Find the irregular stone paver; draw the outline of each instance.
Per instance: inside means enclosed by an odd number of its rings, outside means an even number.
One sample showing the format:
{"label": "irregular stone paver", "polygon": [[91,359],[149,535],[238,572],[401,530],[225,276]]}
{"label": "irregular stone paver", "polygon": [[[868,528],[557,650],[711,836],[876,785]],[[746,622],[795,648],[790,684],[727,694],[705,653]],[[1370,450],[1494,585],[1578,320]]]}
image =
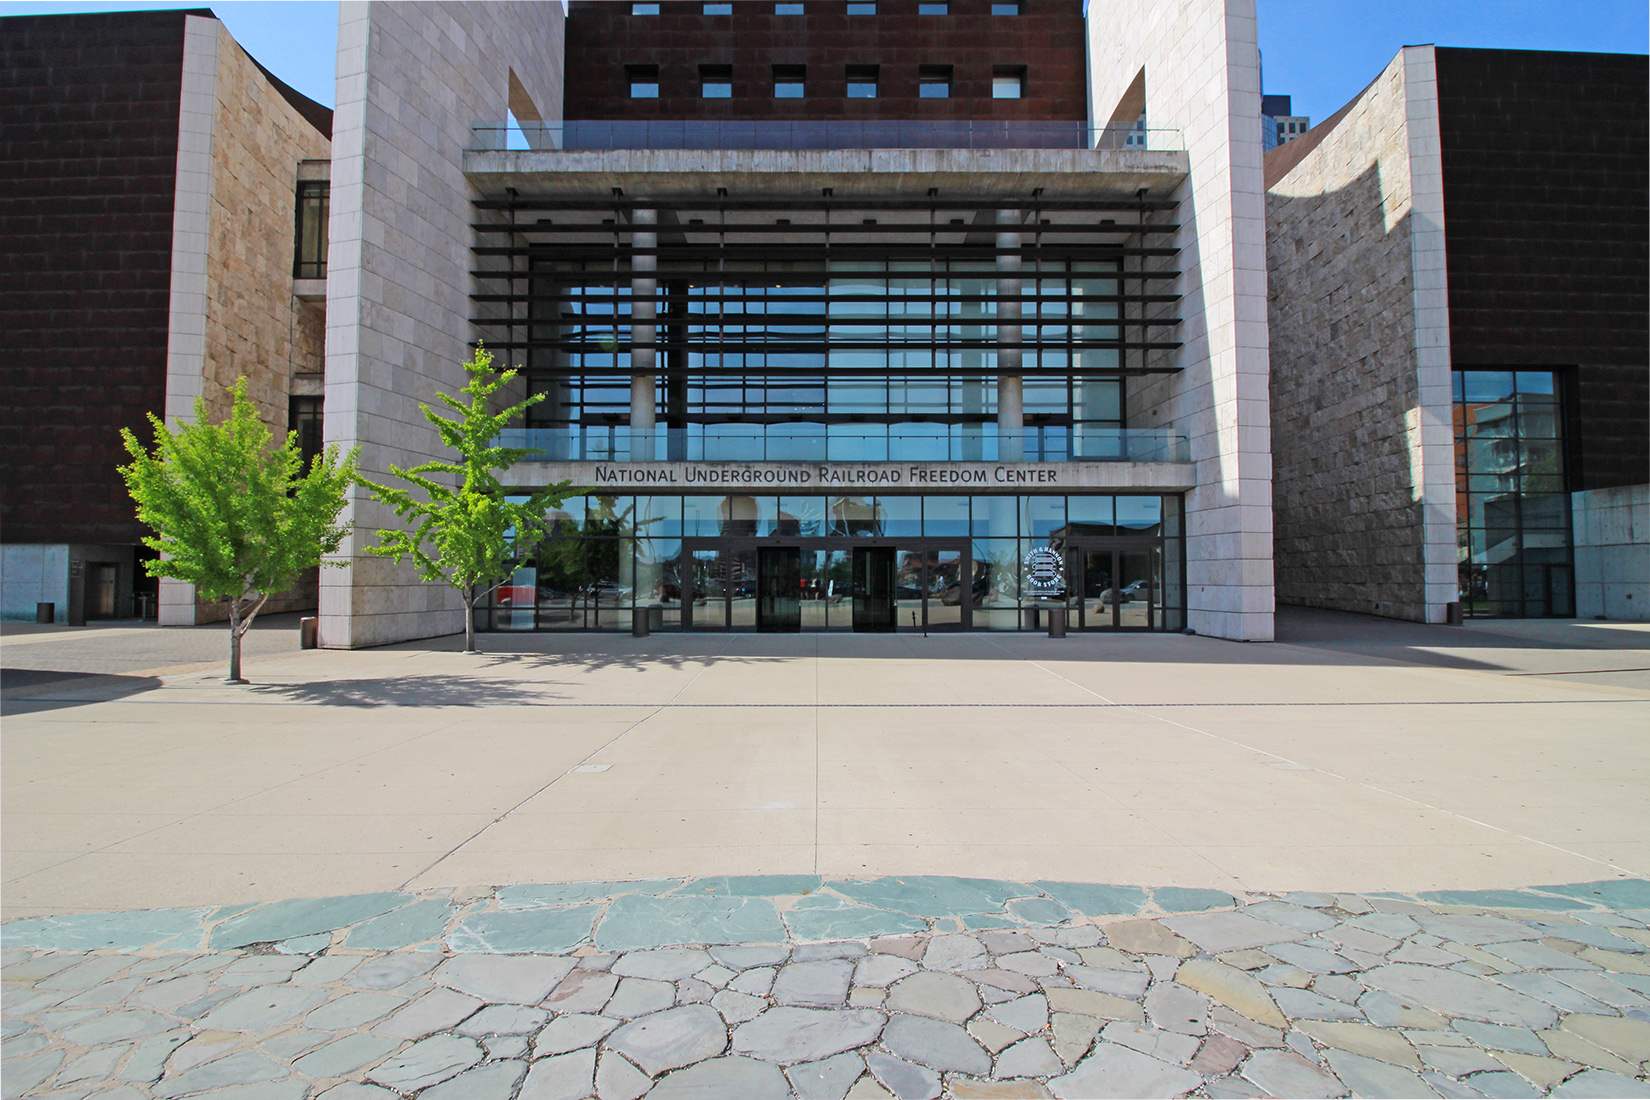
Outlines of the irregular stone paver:
{"label": "irregular stone paver", "polygon": [[843,1100],[849,1090],[864,1072],[865,1064],[861,1056],[851,1053],[844,1053],[818,1061],[794,1065],[784,1072],[800,1100]]}
{"label": "irregular stone paver", "polygon": [[[867,1068],[890,1094],[903,1100],[932,1100],[940,1095],[942,1077],[933,1070],[881,1052],[873,1052],[866,1057]],[[861,1091],[856,1089],[850,1097]]]}
{"label": "irregular stone paver", "polygon": [[[1511,891],[1528,904],[1496,910],[1488,893],[1476,901],[1300,894],[1240,901],[1220,893],[895,878],[866,884],[749,878],[661,883],[373,895],[262,906],[13,922],[5,931],[4,1093],[135,1100],[214,1094],[230,1100],[365,1100],[417,1092],[434,1100],[575,1100],[639,1096],[794,1095],[810,1100],[898,1096],[1072,1096],[1189,1087],[1200,1096],[1391,1094],[1457,1096],[1634,1095],[1650,1051],[1650,911],[1607,911],[1593,897]],[[725,931],[681,943],[684,914],[713,912],[775,911],[771,942],[724,943]],[[217,929],[260,927],[285,938],[201,954]],[[583,924],[575,943],[556,951],[502,949],[524,937]],[[602,943],[599,913],[660,913],[658,927],[622,920]],[[393,899],[390,909],[327,929],[302,931],[369,908]],[[822,915],[801,943],[790,939],[811,913]],[[1173,899],[1190,910],[1147,917]],[[1109,921],[1089,925],[1084,904]]]}
{"label": "irregular stone paver", "polygon": [[573,968],[574,959],[524,955],[477,955],[457,956],[441,964],[433,973],[432,978],[440,984],[490,1003],[505,1003],[535,1005],[544,1000]]}
{"label": "irregular stone paver", "polygon": [[1304,1096],[1313,1097],[1338,1097],[1347,1095],[1347,1090],[1338,1079],[1294,1052],[1268,1049],[1255,1051],[1242,1066],[1242,1076],[1273,1096],[1284,1097]]}
{"label": "irregular stone paver", "polygon": [[707,1005],[691,1005],[653,1014],[619,1028],[606,1039],[606,1047],[616,1050],[645,1072],[653,1076],[717,1055],[727,1048],[728,1040],[725,1025],[715,1009]]}
{"label": "irregular stone paver", "polygon": [[208,1030],[255,1031],[269,1028],[293,1019],[327,999],[325,992],[314,988],[287,986],[257,987],[225,1001],[197,1020],[200,1028]]}
{"label": "irregular stone paver", "polygon": [[1556,1021],[1557,1013],[1553,1008],[1534,999],[1478,977],[1452,970],[1408,964],[1392,964],[1362,973],[1359,979],[1365,985],[1391,993],[1401,999],[1451,1015],[1493,1023],[1512,1023],[1535,1028],[1547,1027]]}
{"label": "irregular stone paver", "polygon": [[277,941],[319,932],[328,932],[362,922],[417,900],[415,895],[392,893],[378,893],[329,898],[282,901],[259,907],[224,920],[213,929],[209,942],[213,949],[230,949],[256,943]]}
{"label": "irregular stone paver", "polygon": [[647,1095],[656,1100],[722,1100],[733,1097],[747,1100],[790,1100],[791,1088],[784,1073],[774,1064],[736,1056],[716,1058],[667,1074]]}
{"label": "irregular stone paver", "polygon": [[533,1062],[518,1095],[518,1100],[578,1100],[589,1095],[594,1087],[596,1052],[594,1046],[572,1052],[539,1059]]}
{"label": "irregular stone paver", "polygon": [[381,1063],[367,1074],[367,1079],[400,1092],[413,1092],[450,1078],[482,1061],[486,1053],[474,1039],[452,1035],[437,1035],[419,1041],[393,1057]]}
{"label": "irregular stone paver", "polygon": [[841,959],[789,963],[779,970],[771,989],[772,998],[779,1004],[816,1007],[832,1007],[842,1005],[845,1001],[854,968],[854,963]]}
{"label": "irregular stone paver", "polygon": [[961,1026],[924,1017],[904,1015],[892,1016],[882,1034],[882,1043],[888,1050],[905,1059],[943,1071],[958,1071],[978,1076],[990,1072],[991,1058]]}
{"label": "irregular stone paver", "polygon": [[1169,1064],[1122,1046],[1105,1045],[1083,1060],[1069,1073],[1054,1078],[1048,1082],[1051,1091],[1063,1100],[1084,1100],[1103,1097],[1142,1097],[1173,1096],[1196,1087],[1202,1083],[1201,1077],[1182,1067]]}
{"label": "irregular stone paver", "polygon": [[767,898],[735,897],[654,897],[636,894],[620,897],[610,905],[594,935],[594,944],[604,950],[620,950],[677,944],[739,943],[749,941],[769,941],[787,938],[775,904]]}
{"label": "irregular stone paver", "polygon": [[928,971],[903,979],[889,989],[886,1005],[889,1011],[915,1014],[959,1023],[972,1017],[981,1008],[981,999],[974,985],[964,978],[951,974]]}
{"label": "irregular stone paver", "polygon": [[887,1019],[882,1012],[869,1009],[832,1010],[781,1007],[770,1010],[734,1030],[730,1044],[735,1052],[783,1065],[816,1061],[871,1043],[882,1030]]}

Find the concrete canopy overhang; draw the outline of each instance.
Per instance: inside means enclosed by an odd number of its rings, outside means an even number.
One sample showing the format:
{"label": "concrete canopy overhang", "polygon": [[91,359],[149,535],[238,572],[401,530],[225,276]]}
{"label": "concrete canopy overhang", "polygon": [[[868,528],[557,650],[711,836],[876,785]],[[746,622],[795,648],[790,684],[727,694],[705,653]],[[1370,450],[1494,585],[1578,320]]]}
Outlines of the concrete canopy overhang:
{"label": "concrete canopy overhang", "polygon": [[1168,199],[1190,171],[1187,152],[1128,149],[889,149],[885,150],[724,150],[466,151],[462,165],[473,186],[484,194],[501,194],[507,188],[542,196],[605,194],[618,187],[635,196],[703,195],[721,188],[744,196],[793,195],[803,190],[830,187],[838,198],[925,195],[936,187],[942,195],[1030,194],[1040,188],[1045,198],[1137,197],[1143,189],[1151,199]]}

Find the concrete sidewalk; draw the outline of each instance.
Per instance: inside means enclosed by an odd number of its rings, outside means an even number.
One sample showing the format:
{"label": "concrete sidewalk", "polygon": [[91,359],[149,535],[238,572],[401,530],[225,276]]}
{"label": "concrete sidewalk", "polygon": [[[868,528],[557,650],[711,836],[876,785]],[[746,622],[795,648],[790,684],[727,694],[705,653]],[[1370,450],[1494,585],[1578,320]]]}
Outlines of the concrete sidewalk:
{"label": "concrete sidewalk", "polygon": [[485,655],[460,654],[457,638],[357,652],[289,652],[248,659],[249,688],[222,684],[218,670],[48,684],[9,694],[5,746],[5,915],[11,916],[489,884],[736,874],[944,874],[1266,891],[1471,889],[1599,879],[1650,872],[1650,691],[1601,679],[1650,664],[1650,654],[1620,644],[1646,634],[1575,626],[1610,644],[1587,649],[1482,632],[1307,614],[1316,640],[1247,646],[1196,637],[887,636],[488,636]]}
{"label": "concrete sidewalk", "polygon": [[1650,1096],[1650,680],[1643,628],[1575,623],[1432,628],[1316,612],[1285,612],[1276,645],[1240,645],[1190,636],[485,637],[481,656],[450,639],[357,652],[299,652],[295,627],[255,633],[244,687],[222,683],[222,628],[4,632],[4,1096],[268,1100],[463,1100],[1177,1096]]}

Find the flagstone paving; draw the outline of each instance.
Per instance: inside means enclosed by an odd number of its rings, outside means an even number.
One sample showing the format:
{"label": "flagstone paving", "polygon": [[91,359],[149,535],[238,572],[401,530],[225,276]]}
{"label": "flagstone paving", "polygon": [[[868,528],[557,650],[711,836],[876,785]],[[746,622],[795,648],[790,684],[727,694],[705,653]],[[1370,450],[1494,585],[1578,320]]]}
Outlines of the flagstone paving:
{"label": "flagstone paving", "polygon": [[383,893],[222,908],[78,915],[12,921],[3,926],[4,1017],[0,1089],[4,1096],[267,1100],[584,1100],[739,1098],[1250,1096],[1650,1097],[1650,882],[1631,878],[1510,890],[1388,894],[1260,894],[918,877],[852,881],[806,875],[508,887],[486,892]]}

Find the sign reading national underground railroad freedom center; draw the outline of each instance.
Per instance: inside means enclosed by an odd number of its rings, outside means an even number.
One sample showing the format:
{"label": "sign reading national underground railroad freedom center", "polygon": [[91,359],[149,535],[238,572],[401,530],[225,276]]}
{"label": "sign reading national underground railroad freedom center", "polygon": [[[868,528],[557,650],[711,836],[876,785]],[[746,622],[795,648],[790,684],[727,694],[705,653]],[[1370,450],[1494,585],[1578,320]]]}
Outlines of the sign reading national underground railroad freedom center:
{"label": "sign reading national underground railroad freedom center", "polygon": [[850,464],[713,463],[707,464],[658,463],[622,464],[594,463],[592,487],[617,486],[710,487],[822,487],[899,486],[928,487],[955,486],[1003,487],[1062,484],[1061,467],[1053,464],[981,464],[961,463],[905,464],[894,463]]}
{"label": "sign reading national underground railroad freedom center", "polygon": [[1153,491],[1190,489],[1195,484],[1194,467],[1187,463],[1080,462],[1051,463],[1031,462],[838,463],[830,462],[673,462],[527,461],[514,466],[509,479],[519,486],[569,481],[579,488],[676,492],[746,490],[845,490],[878,489],[911,492],[1042,492],[1092,489]]}

